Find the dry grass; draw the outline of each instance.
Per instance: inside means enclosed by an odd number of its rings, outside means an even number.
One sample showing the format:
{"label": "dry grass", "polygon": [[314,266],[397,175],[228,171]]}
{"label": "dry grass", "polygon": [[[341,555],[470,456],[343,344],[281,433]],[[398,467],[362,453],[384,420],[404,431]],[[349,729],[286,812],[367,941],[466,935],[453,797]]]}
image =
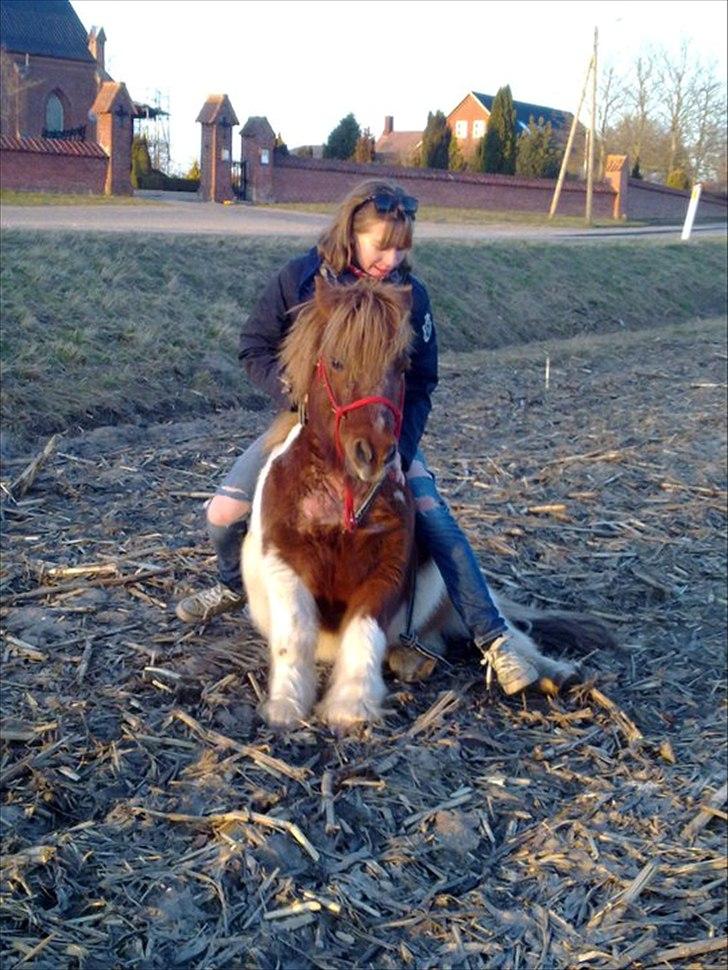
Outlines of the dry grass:
{"label": "dry grass", "polygon": [[[273,272],[292,256],[302,252],[312,240],[98,235],[9,231],[3,234],[2,289],[2,425],[15,441],[16,452],[35,437],[111,423],[189,416],[235,405],[264,406],[265,401],[248,386],[235,359],[240,326]],[[415,250],[416,270],[429,285],[441,348],[460,351],[497,347],[553,337],[638,330],[648,326],[678,323],[726,312],[725,243],[702,240],[688,246],[655,241],[582,244],[421,242]]]}
{"label": "dry grass", "polygon": [[107,205],[111,206],[146,205],[155,205],[159,203],[146,199],[133,196],[109,196],[89,193],[83,194],[44,192],[31,192],[2,189],[0,193],[0,204],[5,205],[19,206],[74,205]]}
{"label": "dry grass", "polygon": [[358,738],[336,741],[315,722],[283,738],[268,732],[255,713],[266,675],[264,646],[241,616],[217,619],[205,629],[184,628],[171,609],[181,592],[211,581],[214,563],[202,526],[200,506],[241,448],[263,426],[263,415],[243,410],[185,424],[108,429],[57,442],[31,475],[20,460],[4,469],[2,750],[2,956],[4,967],[70,968],[447,968],[545,970],[723,966],[725,962],[726,730],[725,688],[726,339],[723,323],[550,343],[550,387],[544,388],[544,347],[444,356],[443,377],[425,446],[443,489],[495,582],[512,596],[541,605],[588,608],[613,624],[621,650],[583,658],[585,684],[564,696],[507,698],[486,689],[476,658],[463,654],[413,690],[392,682],[384,722]]}
{"label": "dry grass", "polygon": [[[473,225],[512,225],[563,228],[584,228],[586,219],[582,216],[574,216],[556,215],[550,220],[547,213],[525,212],[514,210],[487,210],[424,205],[418,209],[417,220],[442,224]],[[293,211],[333,214],[337,206],[332,203],[271,203],[269,208]],[[641,226],[649,224],[649,220],[616,220],[608,218],[597,218],[592,221],[592,228],[617,228]]]}

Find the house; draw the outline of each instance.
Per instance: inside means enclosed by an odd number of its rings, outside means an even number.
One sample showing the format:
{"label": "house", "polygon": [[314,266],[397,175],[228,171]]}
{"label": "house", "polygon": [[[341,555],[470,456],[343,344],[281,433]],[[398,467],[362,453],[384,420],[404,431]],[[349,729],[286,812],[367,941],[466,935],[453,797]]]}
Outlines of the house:
{"label": "house", "polygon": [[380,163],[394,165],[412,165],[422,141],[422,131],[406,131],[398,132],[394,130],[394,116],[385,116],[383,132],[375,143],[375,160]]}
{"label": "house", "polygon": [[[447,123],[458,142],[464,157],[469,157],[475,152],[486,131],[495,96],[471,91],[462,100],[447,116]],[[527,130],[531,118],[538,122],[541,117],[545,123],[550,122],[557,140],[565,142],[574,116],[558,109],[514,100],[513,104],[516,112],[516,125],[518,134]]]}
{"label": "house", "polygon": [[130,160],[134,117],[138,113],[123,83],[113,82],[104,65],[106,36],[103,29],[87,32],[68,0],[2,0],[0,7],[0,63],[2,78],[0,101],[0,150],[2,154],[2,184],[4,188],[130,194]]}

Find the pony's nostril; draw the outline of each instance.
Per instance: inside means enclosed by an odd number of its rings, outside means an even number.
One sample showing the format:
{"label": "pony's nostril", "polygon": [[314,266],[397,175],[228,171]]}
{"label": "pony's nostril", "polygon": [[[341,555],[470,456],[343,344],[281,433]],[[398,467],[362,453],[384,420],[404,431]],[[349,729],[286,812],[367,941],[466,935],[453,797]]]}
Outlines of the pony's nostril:
{"label": "pony's nostril", "polygon": [[370,444],[364,439],[358,439],[356,442],[354,452],[357,463],[361,465],[367,465],[371,464],[374,454]]}

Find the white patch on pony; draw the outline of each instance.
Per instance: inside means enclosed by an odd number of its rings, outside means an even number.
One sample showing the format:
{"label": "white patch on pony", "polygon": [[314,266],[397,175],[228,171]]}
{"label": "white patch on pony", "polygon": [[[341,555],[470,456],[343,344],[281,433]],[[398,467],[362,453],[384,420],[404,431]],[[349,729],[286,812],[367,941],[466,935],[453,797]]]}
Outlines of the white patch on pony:
{"label": "white patch on pony", "polygon": [[331,677],[331,683],[319,709],[320,716],[335,731],[343,733],[358,723],[377,719],[380,713],[380,706],[386,692],[382,674],[382,667],[386,646],[386,637],[380,625],[371,617],[355,617],[347,626],[342,637],[339,651]]}
{"label": "white patch on pony", "polygon": [[269,697],[264,709],[266,719],[272,727],[291,728],[310,713],[316,694],[315,651],[318,629],[318,616],[316,604],[311,594],[294,571],[280,559],[274,550],[269,550],[258,562],[261,589],[266,599],[264,608],[258,599],[254,608],[251,602],[251,616],[262,634],[268,638],[270,651]]}
{"label": "white patch on pony", "polygon": [[292,727],[310,713],[315,697],[315,672],[314,653],[318,628],[317,610],[313,597],[297,575],[280,557],[274,547],[263,553],[263,528],[261,510],[263,489],[273,462],[285,452],[300,432],[301,426],[295,424],[282,444],[273,449],[259,477],[254,496],[249,529],[242,549],[242,571],[252,621],[261,634],[268,640],[270,648],[269,698],[263,711],[270,726],[285,728]]}
{"label": "white patch on pony", "polygon": [[302,429],[302,425],[298,423],[292,427],[284,441],[280,444],[273,448],[257,480],[252,506],[251,516],[248,535],[252,531],[262,532],[261,510],[263,489],[271,467],[274,461],[287,451],[291,444],[298,436]]}

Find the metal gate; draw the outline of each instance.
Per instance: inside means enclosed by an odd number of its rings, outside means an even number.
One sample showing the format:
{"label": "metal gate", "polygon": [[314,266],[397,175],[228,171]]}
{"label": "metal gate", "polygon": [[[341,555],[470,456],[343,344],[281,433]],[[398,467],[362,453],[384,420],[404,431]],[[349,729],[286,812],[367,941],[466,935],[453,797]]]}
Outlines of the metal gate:
{"label": "metal gate", "polygon": [[246,201],[247,197],[247,161],[233,161],[231,164],[231,180],[233,192],[238,200],[242,201]]}

